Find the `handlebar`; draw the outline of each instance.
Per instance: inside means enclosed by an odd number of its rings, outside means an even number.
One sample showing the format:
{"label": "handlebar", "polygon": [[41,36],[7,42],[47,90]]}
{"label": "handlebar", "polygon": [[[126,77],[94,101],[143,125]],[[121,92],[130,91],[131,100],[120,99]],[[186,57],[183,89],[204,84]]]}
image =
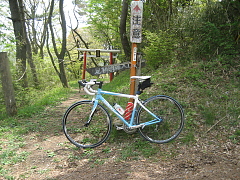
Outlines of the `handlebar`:
{"label": "handlebar", "polygon": [[81,80],[77,82],[79,83],[79,85],[83,87],[84,87],[84,91],[88,94],[90,95],[94,95],[98,92],[97,91],[92,89],[93,84],[94,85],[98,85],[101,90],[103,82],[102,81],[98,82],[95,80],[90,80],[90,82],[88,82],[85,80]]}

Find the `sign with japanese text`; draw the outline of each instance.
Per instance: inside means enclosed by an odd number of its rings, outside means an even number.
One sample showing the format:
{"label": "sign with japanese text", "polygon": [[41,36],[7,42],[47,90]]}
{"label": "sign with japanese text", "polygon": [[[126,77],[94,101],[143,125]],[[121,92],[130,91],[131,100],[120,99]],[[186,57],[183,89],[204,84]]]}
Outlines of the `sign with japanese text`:
{"label": "sign with japanese text", "polygon": [[87,72],[94,76],[96,75],[105,74],[106,74],[119,71],[122,70],[131,68],[130,67],[130,63],[128,62],[124,62],[126,63],[116,64],[100,67],[91,68],[87,69]]}
{"label": "sign with japanese text", "polygon": [[130,41],[133,43],[141,43],[142,41],[142,28],[143,10],[143,2],[141,1],[132,1],[131,6],[131,24],[130,37]]}

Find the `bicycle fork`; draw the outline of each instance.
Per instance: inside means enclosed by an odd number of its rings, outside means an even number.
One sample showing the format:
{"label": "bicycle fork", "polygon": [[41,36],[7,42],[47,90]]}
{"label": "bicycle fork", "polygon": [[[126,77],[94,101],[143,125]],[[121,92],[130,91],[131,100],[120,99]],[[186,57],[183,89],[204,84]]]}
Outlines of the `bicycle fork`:
{"label": "bicycle fork", "polygon": [[98,100],[94,99],[96,100],[91,101],[94,102],[91,113],[89,116],[88,121],[83,125],[86,127],[88,127],[89,126],[92,119],[92,117],[96,110],[96,108],[98,104]]}

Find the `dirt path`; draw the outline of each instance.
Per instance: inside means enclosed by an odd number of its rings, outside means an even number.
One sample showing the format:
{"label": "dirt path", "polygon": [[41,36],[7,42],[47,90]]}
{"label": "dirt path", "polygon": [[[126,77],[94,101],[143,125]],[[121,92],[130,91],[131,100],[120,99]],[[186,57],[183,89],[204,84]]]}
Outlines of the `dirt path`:
{"label": "dirt path", "polygon": [[177,142],[161,145],[157,145],[159,148],[159,152],[148,158],[140,157],[131,159],[131,157],[123,159],[121,154],[126,146],[124,141],[116,143],[110,140],[101,146],[94,149],[88,150],[79,149],[70,144],[63,134],[61,124],[61,119],[64,112],[69,105],[81,99],[77,94],[55,107],[46,109],[45,114],[42,120],[46,121],[44,127],[45,131],[28,134],[24,137],[26,145],[20,149],[18,153],[25,152],[31,153],[26,160],[13,166],[9,167],[13,175],[16,179],[39,180],[55,180],[104,179],[136,179],[140,180],[163,179],[189,179],[198,180],[196,179],[217,180],[221,179],[228,180],[235,180],[240,179],[240,148],[239,144],[233,144],[229,142],[219,142],[213,139],[199,139],[194,145],[178,144]]}

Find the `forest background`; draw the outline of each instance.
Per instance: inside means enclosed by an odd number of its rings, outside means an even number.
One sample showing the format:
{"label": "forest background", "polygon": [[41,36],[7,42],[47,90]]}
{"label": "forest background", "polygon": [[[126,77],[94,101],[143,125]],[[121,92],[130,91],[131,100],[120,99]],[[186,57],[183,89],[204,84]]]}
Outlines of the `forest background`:
{"label": "forest background", "polygon": [[[172,143],[161,145],[144,142],[136,134],[130,135],[113,129],[110,139],[98,149],[89,150],[74,149],[64,136],[62,131],[61,120],[65,110],[74,101],[90,98],[83,94],[78,92],[77,80],[81,79],[82,68],[83,64],[82,53],[76,48],[105,49],[117,49],[121,50],[114,63],[130,62],[131,45],[129,41],[130,29],[130,0],[5,0],[0,1],[0,51],[7,52],[10,64],[17,110],[16,114],[10,117],[6,112],[2,83],[0,79],[0,178],[11,179],[17,178],[28,179],[45,179],[54,177],[66,179],[63,172],[69,180],[69,175],[74,174],[70,177],[95,177],[93,166],[98,174],[109,168],[109,172],[119,172],[120,179],[135,175],[136,180],[142,172],[144,177],[158,171],[155,178],[171,179],[192,177],[191,179],[239,179],[240,115],[240,67],[240,0],[145,0],[143,16],[143,41],[138,46],[138,50],[147,64],[142,69],[142,75],[151,75],[153,86],[145,90],[141,97],[143,99],[160,94],[168,95],[177,99],[183,107],[185,112],[185,127],[179,137]],[[115,73],[115,77],[111,83],[104,83],[104,90],[129,93],[129,70]],[[87,68],[109,65],[109,58],[88,58]],[[109,82],[108,75],[94,76],[87,75],[86,79],[97,78],[102,78],[105,82]],[[109,99],[112,103],[116,102],[123,107],[127,104],[115,99]],[[109,173],[106,173],[104,179],[109,178]],[[90,170],[81,172],[86,167]],[[86,166],[81,165],[86,161]],[[126,164],[131,165],[131,169]]]}

